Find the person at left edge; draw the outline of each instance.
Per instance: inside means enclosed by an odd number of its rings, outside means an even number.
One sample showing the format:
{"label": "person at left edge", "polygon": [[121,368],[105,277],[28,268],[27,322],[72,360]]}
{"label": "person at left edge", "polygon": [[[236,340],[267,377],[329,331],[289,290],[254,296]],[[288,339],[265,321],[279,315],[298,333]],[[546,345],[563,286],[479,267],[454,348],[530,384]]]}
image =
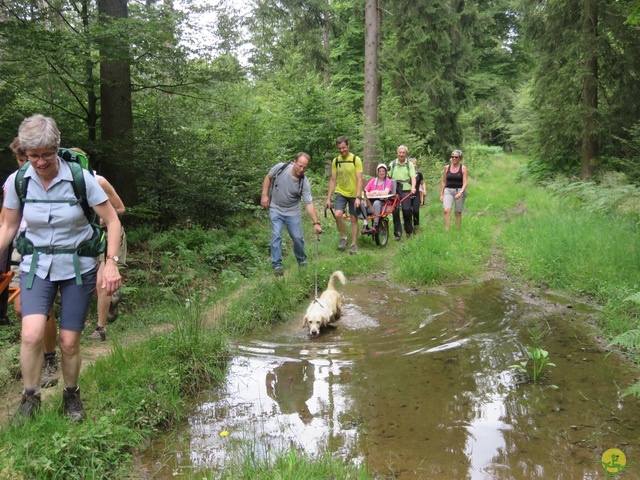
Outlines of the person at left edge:
{"label": "person at left edge", "polygon": [[[81,363],[80,342],[88,310],[95,288],[98,265],[95,256],[77,256],[77,247],[83,242],[92,238],[94,231],[79,203],[67,201],[76,198],[70,165],[56,155],[60,146],[60,133],[54,120],[39,114],[23,120],[17,135],[30,163],[24,177],[29,179],[26,198],[30,200],[22,205],[15,184],[15,173],[8,178],[5,199],[5,220],[0,229],[0,249],[7,248],[15,236],[23,216],[27,224],[25,236],[34,246],[34,254],[23,254],[21,286],[22,322],[20,360],[24,389],[16,417],[17,422],[21,422],[34,415],[40,406],[40,378],[43,362],[43,342],[46,320],[58,290],[61,298],[61,309],[59,343],[62,356],[62,373],[65,386],[63,390],[63,410],[75,423],[85,416],[78,381]],[[114,208],[109,204],[107,196],[90,172],[82,170],[88,204],[106,223],[108,230],[107,264],[103,277],[103,286],[111,294],[121,287],[121,279],[115,259],[119,245],[120,223]]]}
{"label": "person at left edge", "polygon": [[293,242],[295,255],[299,266],[305,266],[307,262],[304,243],[300,205],[301,199],[305,204],[305,209],[313,221],[315,234],[321,234],[322,230],[312,200],[311,190],[309,180],[303,173],[308,169],[310,158],[307,153],[299,152],[293,162],[276,164],[265,177],[262,188],[261,203],[262,207],[270,210],[271,232],[271,241],[270,245],[272,266],[275,275],[280,277],[283,273],[282,260],[282,232],[285,225]]}

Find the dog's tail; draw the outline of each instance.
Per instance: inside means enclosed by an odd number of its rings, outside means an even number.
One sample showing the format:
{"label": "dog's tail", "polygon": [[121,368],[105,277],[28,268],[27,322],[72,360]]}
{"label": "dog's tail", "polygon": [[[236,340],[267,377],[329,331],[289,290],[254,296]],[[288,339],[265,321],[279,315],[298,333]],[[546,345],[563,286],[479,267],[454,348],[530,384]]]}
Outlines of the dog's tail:
{"label": "dog's tail", "polygon": [[335,271],[331,276],[328,283],[328,289],[335,289],[334,284],[334,279],[338,279],[343,286],[346,282],[346,278],[342,272],[343,271]]}

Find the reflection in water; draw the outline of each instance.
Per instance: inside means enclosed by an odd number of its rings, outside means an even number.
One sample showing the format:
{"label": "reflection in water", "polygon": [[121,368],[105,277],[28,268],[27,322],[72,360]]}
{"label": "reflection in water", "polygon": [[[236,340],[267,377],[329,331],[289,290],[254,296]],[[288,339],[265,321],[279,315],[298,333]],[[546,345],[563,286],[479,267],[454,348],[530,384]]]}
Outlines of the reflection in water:
{"label": "reflection in water", "polygon": [[[640,460],[640,448],[629,441],[640,436],[636,401],[621,402],[614,379],[623,379],[630,373],[612,357],[606,358],[585,335],[575,308],[570,315],[545,316],[539,307],[525,303],[499,281],[449,289],[446,296],[396,290],[380,282],[351,283],[338,327],[311,341],[296,323],[277,327],[266,336],[245,339],[238,347],[225,386],[203,395],[181,437],[187,445],[173,444],[168,448],[176,450],[165,467],[157,467],[159,444],[141,460],[158,473],[154,478],[171,478],[176,467],[223,467],[229,441],[246,440],[257,458],[293,444],[310,455],[329,449],[348,460],[365,461],[373,469],[394,474],[397,478],[492,479],[603,478],[596,462],[607,448],[623,448],[629,461]],[[532,385],[518,385],[507,367],[519,360],[530,339],[527,330],[533,319],[550,323],[553,332],[542,341],[557,367],[550,372],[549,382],[559,386],[558,390]],[[227,429],[231,435],[223,440],[218,434]]]}

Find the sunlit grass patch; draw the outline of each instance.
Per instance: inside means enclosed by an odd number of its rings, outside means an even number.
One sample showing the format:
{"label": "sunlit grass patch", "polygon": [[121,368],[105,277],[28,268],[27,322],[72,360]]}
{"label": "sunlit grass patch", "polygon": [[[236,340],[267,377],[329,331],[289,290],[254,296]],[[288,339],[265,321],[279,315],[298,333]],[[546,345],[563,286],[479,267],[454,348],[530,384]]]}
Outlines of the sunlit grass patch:
{"label": "sunlit grass patch", "polygon": [[254,451],[252,445],[237,444],[233,446],[224,469],[196,472],[179,472],[187,479],[215,478],[222,480],[249,479],[278,480],[311,480],[318,479],[365,480],[379,477],[371,474],[366,466],[353,464],[329,453],[325,453],[312,457],[292,447],[288,450],[265,455]]}

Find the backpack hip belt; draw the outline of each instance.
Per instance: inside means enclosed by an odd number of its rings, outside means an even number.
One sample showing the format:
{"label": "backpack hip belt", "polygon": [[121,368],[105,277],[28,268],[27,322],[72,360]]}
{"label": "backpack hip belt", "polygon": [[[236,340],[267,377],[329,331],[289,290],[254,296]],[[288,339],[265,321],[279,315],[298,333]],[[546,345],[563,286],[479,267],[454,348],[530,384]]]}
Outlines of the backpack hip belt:
{"label": "backpack hip belt", "polygon": [[98,228],[94,228],[94,234],[90,239],[83,242],[76,248],[35,247],[31,241],[24,236],[24,231],[17,240],[17,250],[22,256],[32,254],[31,265],[28,274],[26,288],[30,289],[32,288],[40,253],[53,255],[54,254],[73,254],[73,263],[76,282],[77,285],[82,285],[82,275],[80,271],[79,256],[96,257],[106,250],[105,233]]}

